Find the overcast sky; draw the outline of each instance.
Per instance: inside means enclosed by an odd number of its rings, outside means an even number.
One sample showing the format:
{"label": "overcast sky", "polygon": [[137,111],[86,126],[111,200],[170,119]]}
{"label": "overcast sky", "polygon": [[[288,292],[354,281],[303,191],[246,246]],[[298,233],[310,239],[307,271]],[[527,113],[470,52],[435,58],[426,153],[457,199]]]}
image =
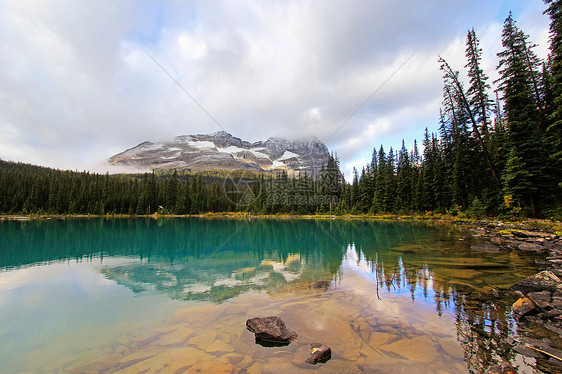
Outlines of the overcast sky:
{"label": "overcast sky", "polygon": [[[501,48],[501,27],[510,9],[519,26],[537,43],[536,53],[545,58],[548,50],[548,18],[542,14],[545,7],[542,0],[457,0],[285,1],[236,1],[0,0],[0,155],[2,159],[68,169],[103,171],[106,158],[146,140],[157,141],[184,134],[211,133],[223,129],[246,140],[255,141],[277,136],[293,138],[314,135],[338,153],[347,176],[354,164],[360,168],[369,160],[373,147],[400,147],[402,138],[410,148],[415,138],[420,139],[425,127],[436,131],[442,88],[438,57],[439,53],[456,69],[463,69],[466,31],[473,26],[484,50],[484,70],[494,80],[497,53]],[[173,81],[151,56],[218,121],[218,125]],[[352,113],[375,92],[374,96],[351,118]]]}

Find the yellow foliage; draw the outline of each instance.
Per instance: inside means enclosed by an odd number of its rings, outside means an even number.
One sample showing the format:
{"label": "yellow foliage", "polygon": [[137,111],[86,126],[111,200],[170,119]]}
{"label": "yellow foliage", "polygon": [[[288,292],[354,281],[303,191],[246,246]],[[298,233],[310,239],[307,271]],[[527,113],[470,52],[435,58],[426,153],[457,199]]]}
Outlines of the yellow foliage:
{"label": "yellow foliage", "polygon": [[504,197],[504,201],[507,208],[511,208],[513,201],[513,196],[511,195],[505,195]]}

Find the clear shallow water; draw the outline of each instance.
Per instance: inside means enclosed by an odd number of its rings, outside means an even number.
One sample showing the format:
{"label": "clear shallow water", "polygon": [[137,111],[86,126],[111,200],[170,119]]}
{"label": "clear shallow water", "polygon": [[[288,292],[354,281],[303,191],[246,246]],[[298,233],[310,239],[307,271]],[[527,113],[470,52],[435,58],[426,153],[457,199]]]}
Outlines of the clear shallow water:
{"label": "clear shallow water", "polygon": [[[445,373],[480,372],[501,358],[519,365],[521,372],[534,372],[534,362],[512,352],[506,338],[517,333],[517,325],[506,311],[513,300],[498,302],[491,293],[537,271],[531,256],[517,253],[475,253],[458,232],[422,223],[330,220],[254,220],[189,218],[185,219],[79,219],[17,222],[0,220],[0,371],[9,373],[156,372],[293,372],[318,370],[322,372]],[[256,344],[244,324],[247,317],[280,315],[300,338],[287,347],[266,348]],[[321,342],[333,348],[333,357],[325,364],[300,366],[297,359],[309,342]]]}

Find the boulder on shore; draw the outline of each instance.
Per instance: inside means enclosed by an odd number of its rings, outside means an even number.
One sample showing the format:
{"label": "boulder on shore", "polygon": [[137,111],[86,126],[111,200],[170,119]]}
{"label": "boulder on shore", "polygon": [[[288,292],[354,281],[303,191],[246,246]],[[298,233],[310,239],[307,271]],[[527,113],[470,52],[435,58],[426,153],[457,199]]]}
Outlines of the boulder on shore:
{"label": "boulder on shore", "polygon": [[512,291],[520,291],[527,295],[530,292],[542,291],[546,290],[554,293],[557,289],[557,285],[562,284],[562,282],[555,274],[550,271],[543,271],[534,275],[524,279],[512,285],[509,289]]}
{"label": "boulder on shore", "polygon": [[257,343],[261,344],[261,342],[271,343],[283,345],[287,345],[297,338],[297,333],[288,329],[280,317],[276,316],[271,316],[262,318],[258,317],[249,319],[246,321],[246,325],[249,331],[255,333],[256,344]]}

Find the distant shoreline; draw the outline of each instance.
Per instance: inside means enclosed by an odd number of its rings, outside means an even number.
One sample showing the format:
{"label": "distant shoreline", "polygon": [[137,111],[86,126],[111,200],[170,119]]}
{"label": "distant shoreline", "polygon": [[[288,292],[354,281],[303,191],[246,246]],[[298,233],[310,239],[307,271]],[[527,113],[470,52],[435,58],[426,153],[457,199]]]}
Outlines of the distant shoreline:
{"label": "distant shoreline", "polygon": [[529,225],[537,228],[562,230],[562,222],[548,219],[527,219],[505,221],[499,220],[495,217],[488,217],[480,219],[473,219],[466,217],[462,217],[429,213],[424,215],[403,215],[385,214],[381,215],[367,214],[345,214],[341,215],[325,214],[254,214],[246,212],[233,212],[213,213],[189,214],[184,215],[166,214],[139,215],[133,214],[107,214],[103,215],[81,214],[0,214],[0,220],[21,221],[40,220],[57,219],[62,220],[66,219],[99,218],[118,219],[141,218],[166,219],[167,218],[188,218],[192,217],[205,218],[262,219],[301,219],[364,220],[394,221],[411,220],[415,220],[448,224],[455,224],[471,226],[478,226],[495,223],[504,224],[508,224]]}
{"label": "distant shoreline", "polygon": [[[21,221],[34,220],[57,219],[88,218],[185,218],[193,217],[206,218],[256,218],[279,219],[356,219],[379,220],[414,220],[437,221],[451,222],[462,221],[478,221],[466,218],[462,218],[451,216],[434,214],[426,215],[406,215],[384,214],[380,215],[370,214],[343,214],[339,215],[329,214],[256,214],[245,212],[228,212],[216,213],[211,212],[199,214],[152,214],[148,215],[128,214],[105,214],[101,215],[89,214],[0,214],[0,220],[10,220]],[[490,217],[479,221],[497,221],[497,219]]]}

